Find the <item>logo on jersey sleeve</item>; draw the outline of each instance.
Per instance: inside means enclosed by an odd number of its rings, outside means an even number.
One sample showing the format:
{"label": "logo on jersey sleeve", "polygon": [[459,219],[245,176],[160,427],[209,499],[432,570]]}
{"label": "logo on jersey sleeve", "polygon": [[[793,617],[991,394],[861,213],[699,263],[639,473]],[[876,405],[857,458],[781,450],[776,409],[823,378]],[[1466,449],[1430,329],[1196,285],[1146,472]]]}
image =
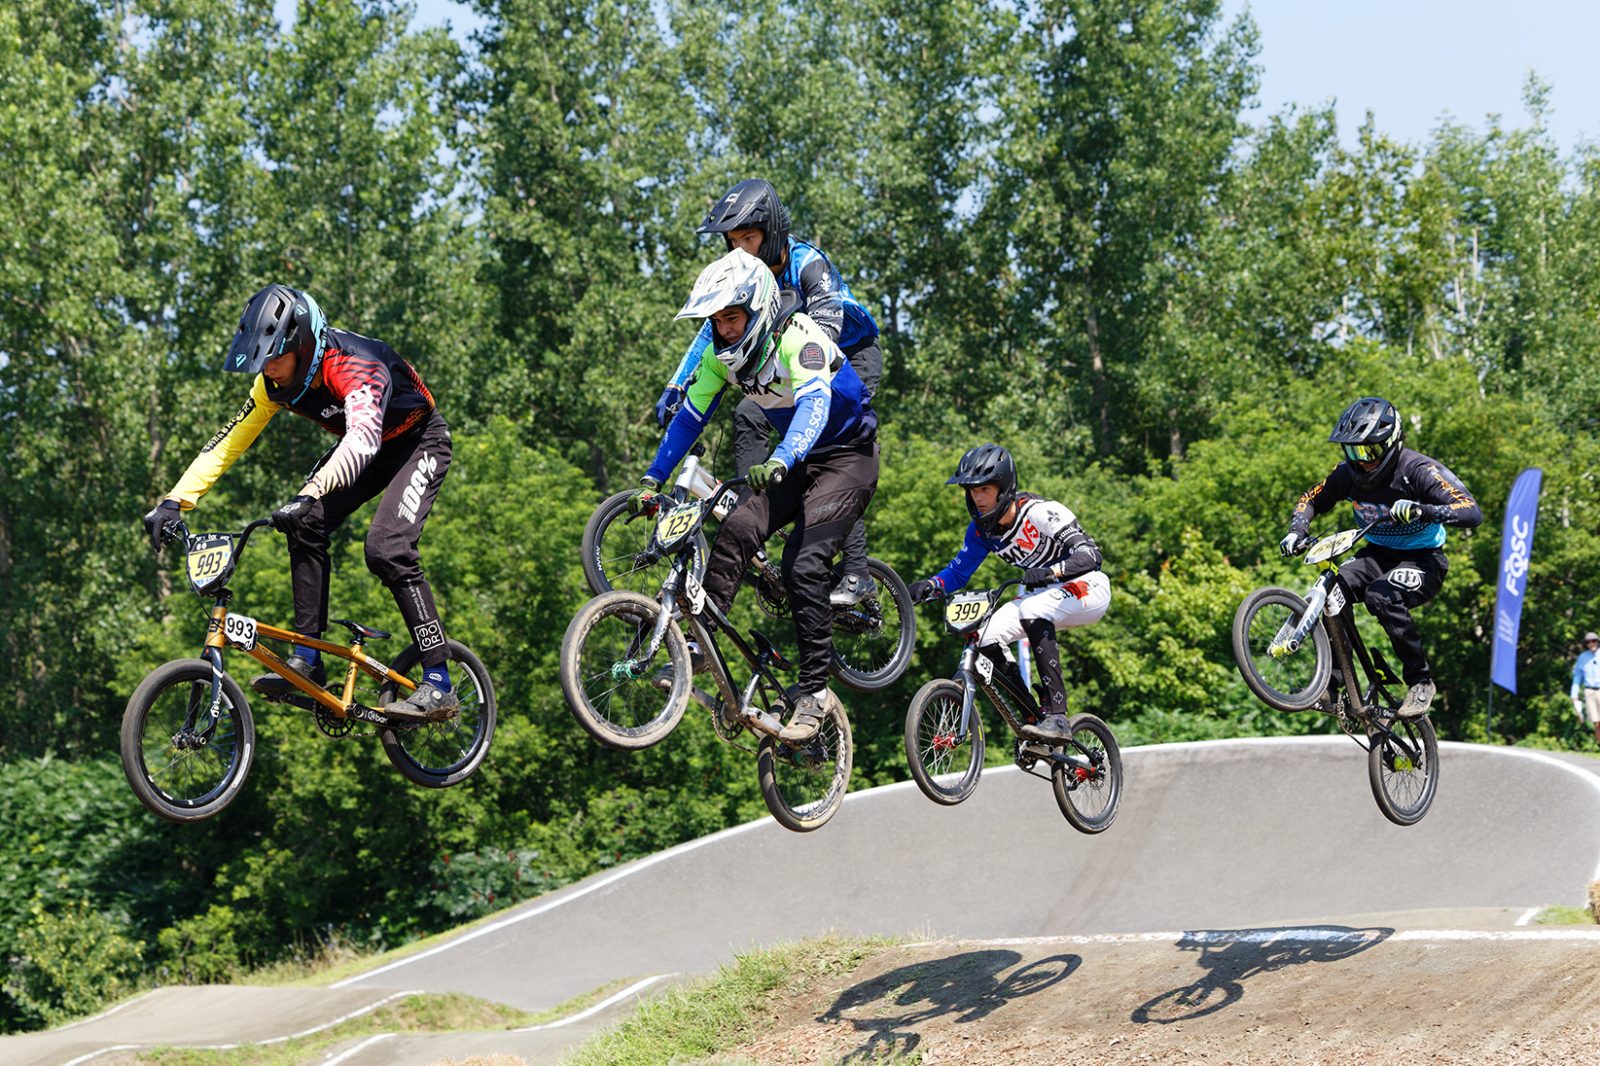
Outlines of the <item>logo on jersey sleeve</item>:
{"label": "logo on jersey sleeve", "polygon": [[799,363],[801,367],[813,371],[821,371],[825,366],[827,361],[822,346],[813,342],[803,346],[799,354]]}

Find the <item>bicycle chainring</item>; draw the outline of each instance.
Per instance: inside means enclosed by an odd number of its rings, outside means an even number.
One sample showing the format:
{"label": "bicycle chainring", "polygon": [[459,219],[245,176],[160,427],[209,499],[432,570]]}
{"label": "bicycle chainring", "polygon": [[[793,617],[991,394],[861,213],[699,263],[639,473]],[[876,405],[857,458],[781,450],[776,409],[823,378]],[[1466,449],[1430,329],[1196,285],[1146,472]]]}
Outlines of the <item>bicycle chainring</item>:
{"label": "bicycle chainring", "polygon": [[349,736],[354,730],[357,723],[354,718],[348,717],[341,719],[336,717],[326,708],[319,703],[314,708],[315,719],[317,726],[322,733],[330,738],[339,739]]}

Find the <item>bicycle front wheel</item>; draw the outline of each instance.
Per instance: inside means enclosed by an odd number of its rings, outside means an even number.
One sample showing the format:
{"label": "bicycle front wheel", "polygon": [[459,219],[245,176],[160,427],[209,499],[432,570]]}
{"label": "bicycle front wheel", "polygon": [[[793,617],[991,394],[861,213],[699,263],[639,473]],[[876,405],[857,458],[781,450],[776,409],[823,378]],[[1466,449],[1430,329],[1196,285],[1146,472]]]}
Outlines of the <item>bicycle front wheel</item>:
{"label": "bicycle front wheel", "polygon": [[123,716],[120,737],[120,755],[125,774],[134,794],[148,810],[167,821],[183,824],[206,820],[226,808],[239,794],[251,768],[255,746],[253,719],[241,688],[224,673],[215,719],[211,715],[212,676],[210,663],[197,659],[169,661],[148,675],[134,691]]}
{"label": "bicycle front wheel", "polygon": [[1070,740],[1063,750],[1069,756],[1087,760],[1087,766],[1052,761],[1052,782],[1058,805],[1069,823],[1081,832],[1092,834],[1102,832],[1111,825],[1117,813],[1123,776],[1119,746],[1109,726],[1093,714],[1079,714],[1069,721]]}
{"label": "bicycle front wheel", "polygon": [[[413,783],[427,788],[445,788],[459,783],[474,774],[488,756],[496,722],[496,703],[492,684],[486,668],[474,653],[455,640],[447,641],[447,661],[459,711],[449,719],[415,725],[397,725],[380,729],[378,735],[386,755],[400,774]],[[421,681],[420,653],[413,643],[391,665],[391,669],[416,681]],[[395,682],[385,682],[380,691],[380,707],[405,697]]]}
{"label": "bicycle front wheel", "polygon": [[602,744],[622,750],[640,750],[661,741],[676,727],[686,708],[692,678],[688,646],[676,622],[667,624],[661,646],[649,657],[645,653],[662,608],[655,600],[639,593],[618,589],[596,597],[582,608],[569,625],[562,642],[559,672],[568,707],[581,726]]}
{"label": "bicycle front wheel", "polygon": [[833,656],[830,672],[843,684],[857,691],[869,692],[883,689],[899,680],[909,666],[915,642],[915,614],[908,588],[896,572],[883,561],[868,558],[867,567],[877,589],[860,603],[851,607],[835,609],[832,634]]}
{"label": "bicycle front wheel", "polygon": [[841,806],[848,788],[853,764],[853,741],[848,719],[838,701],[831,701],[827,715],[813,740],[799,744],[791,744],[770,736],[763,737],[758,752],[758,782],[764,799],[775,820],[794,832],[810,832],[826,824]]}
{"label": "bicycle front wheel", "polygon": [[1430,807],[1437,789],[1439,767],[1436,735],[1430,720],[1425,717],[1417,719],[1397,719],[1390,725],[1392,736],[1379,734],[1371,737],[1369,752],[1369,779],[1375,800],[1385,817],[1397,825],[1408,826],[1420,821]]}
{"label": "bicycle front wheel", "polygon": [[912,777],[924,795],[941,805],[955,805],[969,797],[976,788],[984,765],[985,741],[981,719],[975,708],[966,736],[961,735],[963,699],[963,687],[953,680],[941,679],[928,682],[918,691],[907,711],[904,732],[904,745]]}
{"label": "bicycle front wheel", "polygon": [[[652,516],[630,516],[627,511],[628,500],[639,493],[639,489],[630,489],[611,495],[599,505],[588,520],[582,536],[582,567],[590,591],[597,596],[614,589],[625,589],[652,596],[660,587],[671,567],[672,557],[665,557],[649,564],[641,564],[637,557],[650,545],[656,521]],[[703,531],[696,531],[694,538],[693,572],[697,578],[703,576],[708,557],[707,543]]]}
{"label": "bicycle front wheel", "polygon": [[1310,608],[1304,599],[1285,588],[1262,588],[1248,595],[1237,610],[1232,631],[1232,644],[1235,661],[1249,690],[1267,705],[1284,712],[1310,709],[1326,691],[1332,670],[1332,655],[1326,630],[1320,619],[1303,643],[1296,651],[1272,654],[1271,647],[1294,630]]}

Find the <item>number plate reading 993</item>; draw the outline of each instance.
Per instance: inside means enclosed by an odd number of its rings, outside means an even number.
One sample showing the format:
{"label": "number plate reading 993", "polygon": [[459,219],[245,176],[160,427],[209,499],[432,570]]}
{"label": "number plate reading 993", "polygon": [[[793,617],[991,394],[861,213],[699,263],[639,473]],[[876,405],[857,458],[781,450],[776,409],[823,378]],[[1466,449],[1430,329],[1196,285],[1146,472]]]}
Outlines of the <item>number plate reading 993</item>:
{"label": "number plate reading 993", "polygon": [[954,597],[947,602],[945,614],[947,625],[953,630],[958,632],[970,629],[984,618],[990,612],[990,599],[987,593],[973,593]]}
{"label": "number plate reading 993", "polygon": [[257,636],[257,623],[255,619],[239,614],[231,613],[226,616],[223,625],[223,635],[229,643],[244,650],[249,650],[255,648]]}

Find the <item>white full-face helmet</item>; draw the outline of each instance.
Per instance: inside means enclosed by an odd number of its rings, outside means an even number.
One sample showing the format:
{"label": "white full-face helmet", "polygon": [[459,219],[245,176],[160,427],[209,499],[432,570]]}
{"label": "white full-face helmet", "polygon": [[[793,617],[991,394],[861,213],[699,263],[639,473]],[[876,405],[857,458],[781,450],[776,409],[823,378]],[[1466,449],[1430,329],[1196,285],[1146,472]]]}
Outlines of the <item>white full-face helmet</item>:
{"label": "white full-face helmet", "polygon": [[675,317],[705,319],[717,312],[729,308],[742,308],[748,316],[742,336],[726,343],[712,325],[712,342],[715,355],[735,376],[749,376],[758,373],[770,354],[772,335],[778,321],[780,300],[777,282],[769,268],[759,259],[740,249],[735,249],[713,262],[701,272],[687,301]]}

